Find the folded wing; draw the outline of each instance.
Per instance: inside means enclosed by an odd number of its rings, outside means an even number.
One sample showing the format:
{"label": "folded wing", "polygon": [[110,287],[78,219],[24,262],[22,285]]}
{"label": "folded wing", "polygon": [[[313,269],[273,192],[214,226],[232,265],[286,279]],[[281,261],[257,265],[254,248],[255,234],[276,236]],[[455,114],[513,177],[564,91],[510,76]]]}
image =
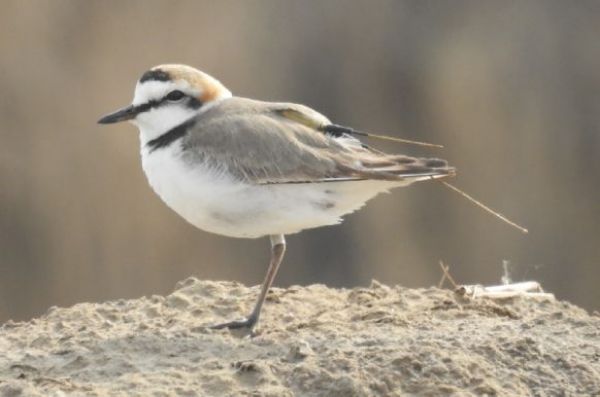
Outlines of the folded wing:
{"label": "folded wing", "polygon": [[307,107],[294,104],[261,102],[243,98],[230,98],[198,116],[190,134],[183,141],[187,155],[215,166],[229,164],[225,171],[246,182],[260,184],[303,183],[316,183],[373,179],[393,181],[397,180],[438,178],[454,174],[454,169],[448,166],[446,161],[434,158],[417,158],[403,155],[387,154],[369,147],[348,134],[340,133],[332,134],[327,132],[327,126],[331,124],[326,117]]}

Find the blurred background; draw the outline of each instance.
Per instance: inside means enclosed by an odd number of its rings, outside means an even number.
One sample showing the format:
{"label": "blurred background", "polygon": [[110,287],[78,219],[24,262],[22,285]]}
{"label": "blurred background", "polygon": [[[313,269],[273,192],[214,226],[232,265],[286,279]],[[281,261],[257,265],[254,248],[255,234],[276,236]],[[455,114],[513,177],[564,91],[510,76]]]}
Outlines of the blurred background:
{"label": "blurred background", "polygon": [[312,230],[288,237],[289,250],[275,285],[321,283],[338,287],[367,286],[371,279],[412,287],[434,286],[440,278],[439,259],[450,265],[453,276],[461,283],[499,284],[506,259],[513,281],[534,279],[559,297],[594,311],[600,305],[600,2],[596,1],[354,1],[131,1],[3,0],[0,20],[0,321],[27,319],[45,312],[49,306],[168,293],[177,281],[192,275],[200,278],[236,280],[251,285],[261,283],[269,256],[269,239],[238,240],[200,232],[168,209],[149,188],[140,165],[137,130],[127,123],[108,127],[96,125],[98,117],[131,102],[135,82],[145,70],[159,63],[186,63],[212,74],[239,96],[304,103],[320,111],[338,123],[369,131],[443,144],[446,149],[430,149],[373,141],[369,143],[383,150],[448,159],[460,172],[454,183],[531,230],[526,236],[500,222],[437,183],[424,183],[378,197],[340,226]]}

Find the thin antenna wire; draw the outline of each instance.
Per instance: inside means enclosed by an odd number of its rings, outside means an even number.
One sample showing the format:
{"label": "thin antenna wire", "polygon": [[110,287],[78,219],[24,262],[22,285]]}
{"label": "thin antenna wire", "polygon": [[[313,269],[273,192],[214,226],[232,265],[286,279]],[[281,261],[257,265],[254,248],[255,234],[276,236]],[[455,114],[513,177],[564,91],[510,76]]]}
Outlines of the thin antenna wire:
{"label": "thin antenna wire", "polygon": [[444,145],[435,144],[424,142],[416,141],[400,138],[383,135],[369,133],[353,130],[349,133],[356,135],[386,140],[402,143],[415,145],[420,146],[440,148],[444,148]]}
{"label": "thin antenna wire", "polygon": [[487,212],[493,215],[506,223],[522,232],[522,233],[527,234],[528,230],[512,221],[507,218],[501,214],[491,209],[485,205],[464,192],[456,187],[444,181],[438,181],[443,184],[450,189],[456,192],[475,204]]}

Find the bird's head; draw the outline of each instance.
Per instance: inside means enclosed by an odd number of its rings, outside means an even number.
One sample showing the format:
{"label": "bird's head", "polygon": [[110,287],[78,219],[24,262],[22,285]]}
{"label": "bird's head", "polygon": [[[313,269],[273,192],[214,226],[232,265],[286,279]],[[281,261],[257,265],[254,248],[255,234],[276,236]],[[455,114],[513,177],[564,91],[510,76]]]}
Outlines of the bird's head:
{"label": "bird's head", "polygon": [[217,80],[209,75],[189,66],[173,64],[155,66],[143,74],[137,83],[132,104],[103,117],[98,121],[101,125],[125,121],[130,121],[141,129],[156,131],[158,133],[167,130],[176,126],[221,100],[231,97],[231,92]]}

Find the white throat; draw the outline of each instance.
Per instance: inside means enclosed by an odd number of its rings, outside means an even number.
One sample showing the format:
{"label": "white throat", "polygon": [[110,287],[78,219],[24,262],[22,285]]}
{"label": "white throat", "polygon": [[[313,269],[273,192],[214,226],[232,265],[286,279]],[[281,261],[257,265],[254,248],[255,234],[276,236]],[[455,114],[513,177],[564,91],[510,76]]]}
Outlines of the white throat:
{"label": "white throat", "polygon": [[200,113],[200,111],[183,107],[170,105],[150,110],[141,114],[131,122],[138,127],[140,134],[140,143],[144,146],[151,140],[155,139],[194,116]]}

